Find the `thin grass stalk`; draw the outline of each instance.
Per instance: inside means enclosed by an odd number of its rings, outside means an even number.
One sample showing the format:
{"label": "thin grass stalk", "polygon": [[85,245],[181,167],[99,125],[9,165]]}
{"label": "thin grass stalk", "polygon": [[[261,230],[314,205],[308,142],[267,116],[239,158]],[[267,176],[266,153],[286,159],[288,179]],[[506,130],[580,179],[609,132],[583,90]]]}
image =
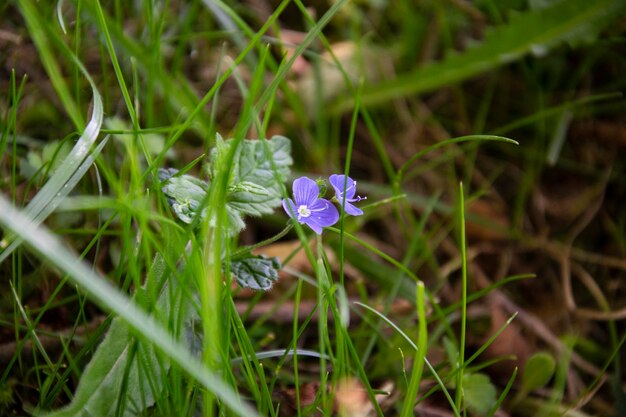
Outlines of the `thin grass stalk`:
{"label": "thin grass stalk", "polygon": [[[514,319],[517,315],[517,313],[511,316],[475,353],[468,359],[464,362],[463,369],[467,368],[470,364],[480,356],[497,338],[510,324]],[[443,378],[443,382],[446,383],[454,378],[459,374],[460,368],[457,368]],[[427,398],[437,391],[437,387],[432,387],[427,393],[422,396],[422,400]],[[494,359],[494,363],[496,362]],[[485,364],[483,363],[481,366]]]}
{"label": "thin grass stalk", "polygon": [[[93,108],[92,115],[82,134],[70,153],[65,159],[60,167],[27,206],[26,214],[35,221],[42,222],[45,218],[44,212],[51,212],[51,207],[60,202],[72,189],[68,185],[68,180],[80,169],[80,165],[89,154],[91,147],[98,137],[102,125],[104,112],[101,97],[95,84],[82,64],[74,54],[61,42],[55,36],[51,36],[53,40],[57,41],[63,52],[69,55],[72,60],[88,81],[92,90],[93,100]],[[44,62],[44,66],[48,69],[51,80],[55,86],[63,102],[72,108],[65,108],[71,114],[74,104],[63,80],[56,80],[56,85],[54,77],[61,77],[58,73],[58,65],[51,56],[50,47],[41,27],[45,25],[37,10],[30,0],[21,0],[20,5],[22,13]],[[1,243],[8,246],[0,254],[0,263],[20,244],[20,240],[10,236]],[[82,122],[82,115],[78,121]],[[48,63],[46,59],[52,60]]]}
{"label": "thin grass stalk", "polygon": [[[330,21],[334,16],[343,6],[348,0],[338,0],[331,5],[331,6],[311,29],[300,44],[296,49],[290,59],[283,65],[279,67],[274,78],[269,86],[264,92],[257,104],[258,109],[262,107],[268,102],[273,93],[284,80],[286,76],[298,57],[300,57],[313,41],[320,36],[322,30]],[[299,4],[299,0],[296,0],[296,4]],[[308,11],[305,15],[308,15]]]}
{"label": "thin grass stalk", "polygon": [[[367,249],[376,254],[396,267],[416,282],[422,281],[413,272],[404,265],[396,260],[394,258],[383,252],[359,238],[347,232],[344,232],[345,236],[363,246]],[[442,312],[443,311],[430,291],[426,290],[426,295],[434,311],[437,318],[441,319],[443,324],[450,333],[451,329],[445,317]],[[329,227],[325,229],[339,234],[339,230],[333,227]]]}
{"label": "thin grass stalk", "polygon": [[[460,417],[459,411],[455,404],[454,399],[452,398],[443,381],[434,368],[430,363],[426,357],[424,361],[429,370],[437,382],[437,383],[446,397],[455,417]],[[355,302],[355,304],[360,306],[375,314],[375,315],[379,317],[389,325],[405,339],[412,347],[416,352],[418,348],[416,344],[394,323],[384,315],[373,308],[361,302]]]}
{"label": "thin grass stalk", "polygon": [[504,142],[519,145],[517,141],[505,137],[492,135],[470,135],[444,140],[432,145],[412,155],[398,170],[394,178],[394,181],[392,185],[394,189],[394,194],[399,194],[401,191],[401,186],[403,178],[408,168],[420,158],[433,151],[442,147],[448,146],[453,144],[466,142],[489,141]]}
{"label": "thin grass stalk", "polygon": [[251,394],[261,414],[266,415],[268,410],[265,396],[262,394],[263,385],[258,383],[255,377],[262,378],[264,372],[262,367],[257,358],[247,334],[244,324],[238,314],[235,305],[234,301],[231,297],[229,303],[231,327],[235,340],[240,348],[241,356],[238,362],[241,366],[243,376],[247,383]]}
{"label": "thin grass stalk", "polygon": [[463,183],[459,183],[459,212],[460,242],[462,269],[462,276],[461,315],[461,333],[459,341],[459,347],[456,367],[458,370],[456,382],[455,404],[458,409],[462,409],[463,399],[463,375],[466,335],[467,311],[467,258],[465,228],[465,209]]}
{"label": "thin grass stalk", "polygon": [[[232,65],[227,68],[200,101],[193,109],[184,121],[179,126],[168,140],[164,149],[170,148],[183,134],[192,124],[196,117],[202,113],[207,105],[212,99],[219,89],[231,75],[236,67],[255,46],[261,39],[264,34],[270,27],[273,22],[277,19],[289,2],[289,0],[283,0],[268,20],[250,41],[248,45],[235,59]],[[161,165],[165,156],[165,150],[154,159],[147,172],[150,172]],[[233,143],[233,147],[236,147],[237,143]],[[265,92],[268,93],[269,87]],[[250,120],[246,123],[250,124]],[[264,102],[266,100],[260,99]]]}
{"label": "thin grass stalk", "polygon": [[[359,104],[360,112],[371,135],[373,143],[381,160],[384,169],[390,181],[394,179],[395,175],[393,165],[385,150],[382,138],[368,110]],[[341,62],[334,52],[333,48],[328,40],[322,32],[319,36],[325,49],[331,56],[333,63],[340,72],[346,86],[353,97],[357,98],[356,89]],[[310,15],[308,10],[301,0],[293,0],[309,24],[314,23],[314,21]]]}
{"label": "thin grass stalk", "polygon": [[51,32],[48,25],[43,22],[39,15],[38,7],[30,0],[18,0],[18,6],[26,22],[28,31],[34,42],[41,58],[41,61],[65,109],[77,130],[81,130],[85,124],[84,118],[78,107],[72,98],[55,55],[49,43],[51,36]]}
{"label": "thin grass stalk", "polygon": [[[222,333],[220,324],[224,317],[222,306],[223,286],[221,266],[221,252],[223,247],[220,227],[209,227],[207,219],[204,229],[205,238],[202,247],[203,251],[196,251],[196,256],[201,255],[201,259],[197,260],[198,283],[200,291],[201,309],[201,318],[203,330],[203,343],[202,358],[204,366],[215,371],[219,370],[221,360],[224,356],[222,349]],[[203,403],[204,415],[208,417],[214,415],[214,395],[209,389],[203,396]],[[209,220],[213,215],[217,224],[223,224],[224,216],[220,215],[222,211],[217,208],[217,214],[210,210]]]}
{"label": "thin grass stalk", "polygon": [[108,28],[108,26],[99,0],[94,1],[96,10],[97,24],[101,32],[104,36],[104,41],[122,94],[126,107],[128,111],[135,134],[135,136],[140,129],[137,113],[126,84],[116,53]]}
{"label": "thin grass stalk", "polygon": [[102,307],[119,315],[135,332],[154,344],[157,349],[162,352],[201,384],[205,388],[217,396],[237,415],[243,417],[258,416],[257,412],[248,405],[241,402],[233,390],[223,382],[219,376],[211,372],[202,364],[182,345],[178,342],[151,316],[136,306],[128,297],[117,290],[88,266],[78,260],[59,240],[43,227],[36,226],[32,221],[8,202],[5,197],[0,195],[0,226],[22,238],[38,256],[65,272],[73,282],[85,290],[95,302]]}
{"label": "thin grass stalk", "polygon": [[[421,241],[427,241],[427,237],[423,236],[423,232],[427,222],[429,219],[440,196],[433,196],[431,202],[425,209],[422,214],[419,222],[417,226],[413,231],[413,235],[411,239],[403,259],[402,264],[408,268],[410,262],[417,257]],[[398,271],[392,278],[394,284],[387,298],[384,308],[384,314],[387,314],[398,294],[404,280],[404,272]],[[363,363],[367,361],[375,345],[382,323],[376,324],[376,330],[372,335],[368,344],[362,356]]]}
{"label": "thin grass stalk", "polygon": [[[13,133],[13,139],[14,149],[16,146],[15,130],[17,123],[17,115],[19,107],[19,104],[27,78],[26,74],[22,79],[18,88],[15,70],[12,69],[9,80],[9,90],[7,95],[6,112],[1,124],[3,126],[0,135],[0,166],[5,156],[5,152],[11,132]],[[14,182],[16,177],[15,172],[12,172],[12,182]]]}
{"label": "thin grass stalk", "polygon": [[[296,292],[294,300],[294,317],[292,327],[292,346],[296,348],[299,334],[298,326],[299,320],[298,314],[303,284],[303,280],[298,280],[297,283]],[[302,417],[300,404],[301,400],[299,376],[299,365],[297,352],[293,356],[294,379],[295,397],[297,409],[297,417]]]}
{"label": "thin grass stalk", "polygon": [[[32,322],[33,328],[35,328],[44,316],[45,312],[54,307],[54,301],[65,285],[69,277],[64,276],[49,296],[47,301]],[[113,220],[116,216],[112,216],[100,229],[79,256],[79,259],[83,259],[86,255],[99,240],[104,230]],[[29,331],[29,327],[22,329],[17,320],[17,315],[14,325],[16,332],[16,340],[19,340],[16,348],[16,352],[20,352],[24,344],[28,339],[22,337],[18,334],[22,330]],[[5,365],[5,369],[0,377],[0,381],[5,381],[8,377],[10,372],[13,368],[15,361],[19,359],[21,355],[14,355],[9,362]],[[79,319],[84,319],[83,324],[86,325],[86,320],[84,316],[84,299],[81,298],[80,314],[75,324],[77,326]],[[50,398],[57,396],[61,386],[67,391],[65,384],[57,384],[57,388],[54,388],[48,396]],[[68,377],[73,368],[69,366],[61,377],[60,375],[59,381],[65,381]],[[16,309],[19,307],[19,303],[15,303]],[[22,280],[15,280],[20,285]],[[11,282],[12,289],[16,283]],[[64,355],[69,359],[70,355]],[[19,298],[19,291],[16,292]],[[82,356],[79,353],[78,357]]]}
{"label": "thin grass stalk", "polygon": [[490,411],[487,417],[493,417],[500,407],[504,401],[509,392],[512,387],[515,380],[518,372],[518,368],[516,366],[513,372],[501,394],[498,398],[496,402]]}
{"label": "thin grass stalk", "polygon": [[[321,254],[323,250],[320,236],[318,234],[317,239],[317,253],[318,259],[316,264],[317,292],[317,302],[319,306],[318,323],[318,335],[319,351],[323,354],[332,350],[328,332],[328,310],[329,306],[328,295],[330,291],[329,286],[329,282],[327,274]],[[320,358],[319,390],[318,394],[323,406],[327,406],[327,382],[328,378],[327,361],[325,355]]]}
{"label": "thin grass stalk", "polygon": [[[357,91],[356,90],[355,107],[352,116],[348,138],[348,142],[345,159],[344,176],[343,190],[346,190],[349,175],[352,153],[356,131],[360,105],[359,95],[361,94],[363,86],[363,82],[361,82]],[[345,210],[340,210],[340,221],[339,225],[340,233],[339,255],[340,269],[339,274],[340,284],[343,288],[344,284],[344,232]],[[342,195],[341,207],[345,206],[347,196],[345,192]]]}
{"label": "thin grass stalk", "polygon": [[427,321],[425,303],[424,286],[423,282],[417,282],[416,300],[418,319],[418,339],[410,381],[400,415],[402,417],[414,416],[414,409],[423,371],[428,344]]}

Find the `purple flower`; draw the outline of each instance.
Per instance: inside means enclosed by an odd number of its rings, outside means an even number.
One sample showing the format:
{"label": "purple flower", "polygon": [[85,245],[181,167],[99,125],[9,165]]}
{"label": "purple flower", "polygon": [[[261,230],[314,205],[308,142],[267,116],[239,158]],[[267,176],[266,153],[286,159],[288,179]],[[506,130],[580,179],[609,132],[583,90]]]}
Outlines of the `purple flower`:
{"label": "purple flower", "polygon": [[344,205],[344,209],[347,214],[355,216],[363,214],[363,211],[352,204],[353,203],[366,199],[366,197],[357,196],[355,199],[356,187],[356,182],[349,177],[342,175],[333,174],[328,178],[335,191],[336,199],[339,203]]}
{"label": "purple flower", "polygon": [[306,177],[301,177],[293,181],[293,193],[295,202],[291,199],[283,199],[282,203],[284,209],[291,218],[295,218],[299,223],[308,225],[316,234],[322,234],[322,228],[335,224],[339,218],[339,214],[336,208],[327,200],[319,197],[319,188],[316,182]]}

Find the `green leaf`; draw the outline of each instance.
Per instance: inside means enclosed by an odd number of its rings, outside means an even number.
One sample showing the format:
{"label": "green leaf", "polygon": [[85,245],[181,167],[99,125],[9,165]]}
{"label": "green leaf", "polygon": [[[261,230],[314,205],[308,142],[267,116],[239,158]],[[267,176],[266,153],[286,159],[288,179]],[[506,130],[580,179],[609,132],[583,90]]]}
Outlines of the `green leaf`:
{"label": "green leaf", "polygon": [[206,365],[191,353],[188,347],[172,336],[165,326],[114,286],[105,278],[71,252],[61,240],[44,227],[35,225],[32,220],[17,209],[0,193],[0,227],[22,239],[40,259],[44,260],[67,276],[71,282],[81,287],[91,299],[101,307],[118,315],[139,335],[152,344],[173,363],[177,365],[209,392],[213,394],[237,416],[259,416],[255,409],[243,402],[230,385],[223,381],[222,377],[208,369]]}
{"label": "green leaf", "polygon": [[547,384],[554,374],[556,366],[556,362],[552,355],[546,352],[538,352],[530,357],[525,364],[522,375],[522,390],[526,392],[530,392]]}
{"label": "green leaf", "polygon": [[205,197],[209,187],[209,184],[190,175],[184,175],[176,176],[177,170],[172,168],[168,169],[159,169],[158,176],[163,185],[162,190],[166,197],[168,202],[179,219],[188,224],[192,222],[194,217],[198,214],[201,204]]}
{"label": "green leaf", "polygon": [[[104,340],[99,347],[83,374],[72,402],[68,407],[48,415],[46,417],[77,417],[100,416],[107,417],[116,415],[118,400],[122,394],[121,389],[125,386],[124,396],[126,400],[122,416],[135,416],[148,407],[154,404],[156,396],[161,392],[162,384],[158,384],[159,392],[153,392],[154,384],[148,383],[148,378],[158,381],[162,380],[161,370],[169,369],[169,362],[160,367],[152,344],[138,343],[132,335],[128,326],[120,319],[116,317]],[[125,373],[129,365],[130,369],[126,383],[124,384]],[[146,378],[146,372],[151,375]]]}
{"label": "green leaf", "polygon": [[240,286],[253,289],[266,291],[272,288],[273,284],[277,281],[279,277],[278,272],[281,267],[281,264],[277,257],[269,258],[262,256],[252,256],[247,258],[231,261],[231,273]]}
{"label": "green leaf", "polygon": [[[291,157],[291,141],[283,136],[274,136],[268,140],[243,140],[236,151],[228,187],[226,207],[229,219],[229,234],[236,234],[246,226],[242,219],[246,215],[258,217],[264,214],[271,214],[276,207],[280,206],[282,197],[282,184],[288,177],[293,161]],[[233,143],[233,139],[224,141],[218,140],[216,148],[211,151],[209,172],[212,177],[219,168],[219,155],[225,154]]]}
{"label": "green leaf", "polygon": [[451,365],[456,367],[459,358],[459,354],[458,349],[454,341],[453,341],[448,337],[446,335],[443,339],[443,347],[449,362]]}
{"label": "green leaf", "polygon": [[[228,217],[228,233],[233,236],[246,226],[242,218],[246,215],[258,217],[270,213],[281,204],[282,194],[282,184],[288,177],[292,163],[290,139],[280,136],[275,136],[268,140],[243,140],[236,151],[226,197],[226,210]],[[162,190],[166,196],[170,205],[178,217],[184,222],[189,224],[197,214],[211,184],[187,175],[176,175],[177,170],[171,169],[159,169],[158,175],[163,184]],[[216,146],[210,153],[209,175],[214,179],[216,172],[226,167],[220,167],[221,155],[225,155],[233,143],[232,139],[224,141],[217,135]],[[201,214],[205,216],[205,209]]]}
{"label": "green leaf", "polygon": [[48,176],[53,175],[56,170],[60,165],[62,160],[66,158],[70,151],[70,146],[67,141],[60,144],[58,140],[54,140],[44,145],[42,149],[32,150],[28,152],[25,160],[20,163],[21,173],[30,179],[45,165],[50,164],[50,167],[46,169]]}
{"label": "green leaf", "polygon": [[469,409],[480,415],[485,415],[493,406],[496,402],[496,390],[487,375],[481,373],[469,374],[466,373],[463,378],[463,390],[465,400]]}
{"label": "green leaf", "polygon": [[[274,136],[268,140],[243,140],[235,154],[231,177],[229,183],[231,187],[243,182],[250,182],[274,192],[274,196],[278,199],[282,196],[280,184],[286,180],[289,173],[289,168],[293,161],[291,157],[291,143],[289,139],[281,136]],[[227,152],[234,142],[232,138],[222,142],[218,140],[218,145],[211,152],[210,158],[211,164],[210,174],[214,177],[218,155]]]}
{"label": "green leaf", "polygon": [[[111,417],[117,415],[118,401],[123,400],[121,416],[128,417],[139,415],[149,407],[153,405],[163,389],[162,381],[170,366],[169,360],[157,357],[153,344],[143,342],[137,339],[126,322],[117,316],[112,322],[110,329],[82,374],[79,384],[72,402],[66,407],[50,414],[45,417],[89,417],[94,416]],[[166,268],[162,256],[157,256],[151,268],[149,279],[153,285],[161,285],[160,295],[154,311],[165,312],[177,311],[181,308],[180,297],[173,298],[177,292],[167,287],[175,281],[165,279]],[[192,310],[186,309],[184,314],[188,317]],[[144,290],[138,292],[137,297],[141,297]]]}
{"label": "green leaf", "polygon": [[[506,25],[492,30],[480,45],[469,48],[462,53],[449,54],[444,60],[421,67],[413,71],[374,85],[365,89],[360,99],[362,104],[368,105],[384,103],[396,98],[419,94],[462,81],[518,60],[528,54],[544,55],[551,49],[565,42],[573,45],[593,38],[606,26],[626,11],[626,2],[622,0],[562,0],[544,8],[527,12],[516,16]],[[338,104],[336,110],[343,110],[352,106],[352,97]]]}
{"label": "green leaf", "polygon": [[[238,212],[248,214],[254,216],[259,216],[271,213],[276,206],[277,208],[276,199],[277,200],[275,192],[252,182],[244,181],[236,184],[228,188],[228,206],[233,209],[237,210]],[[278,201],[280,204],[280,197]]]}

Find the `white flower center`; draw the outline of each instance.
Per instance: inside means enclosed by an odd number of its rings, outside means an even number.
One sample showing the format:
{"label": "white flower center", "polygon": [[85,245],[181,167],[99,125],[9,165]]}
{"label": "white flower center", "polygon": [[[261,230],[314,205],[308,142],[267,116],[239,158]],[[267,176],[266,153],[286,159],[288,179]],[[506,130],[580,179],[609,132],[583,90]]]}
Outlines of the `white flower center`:
{"label": "white flower center", "polygon": [[300,205],[297,210],[299,217],[307,218],[308,217],[311,215],[311,212],[307,205]]}

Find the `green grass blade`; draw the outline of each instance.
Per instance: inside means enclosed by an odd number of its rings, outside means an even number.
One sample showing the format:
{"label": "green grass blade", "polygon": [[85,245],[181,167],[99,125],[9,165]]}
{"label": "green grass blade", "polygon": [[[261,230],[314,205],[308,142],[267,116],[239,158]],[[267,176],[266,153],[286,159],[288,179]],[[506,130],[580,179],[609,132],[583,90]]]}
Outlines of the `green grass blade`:
{"label": "green grass blade", "polygon": [[[63,187],[52,199],[47,205],[45,205],[37,215],[33,217],[33,221],[37,223],[41,223],[53,212],[60,206],[67,196],[85,174],[94,162],[108,141],[109,135],[101,141],[91,154],[89,154],[72,175]],[[22,243],[22,239],[16,238],[0,255],[0,263]]]}
{"label": "green grass blade", "polygon": [[418,311],[418,327],[419,331],[417,347],[415,356],[409,385],[401,413],[401,417],[408,417],[414,415],[414,408],[425,363],[427,347],[427,322],[425,304],[424,286],[423,282],[418,282],[417,286],[416,303]]}
{"label": "green grass blade", "polygon": [[[113,44],[106,20],[99,1],[95,1],[95,5],[97,14],[97,24],[100,31],[104,36],[105,44],[118,81],[119,86],[131,120],[134,130],[139,132],[139,123],[136,111],[129,93]],[[149,155],[146,151],[147,158]]]}
{"label": "green grass blade", "polygon": [[70,91],[67,86],[60,67],[56,59],[56,54],[52,49],[49,43],[51,34],[47,23],[38,11],[39,6],[35,5],[31,0],[19,0],[18,5],[28,27],[28,31],[34,42],[41,57],[42,63],[64,107],[76,128],[80,130],[84,125],[84,119],[76,104],[72,98]]}
{"label": "green grass blade", "polygon": [[[561,43],[578,41],[582,38],[593,36],[613,20],[626,11],[626,3],[622,0],[564,0],[553,3],[550,7],[521,14],[504,27],[495,29],[487,35],[483,43],[460,54],[451,54],[442,61],[419,68],[414,71],[375,85],[365,90],[362,99],[362,105],[381,104],[393,99],[427,92],[462,81],[515,61],[531,53],[542,55]],[[352,100],[339,103],[334,110],[344,110],[352,105]]]}
{"label": "green grass blade", "polygon": [[61,29],[66,36],[67,33],[65,22],[63,16],[63,5],[64,1],[62,0],[58,0],[56,9],[56,13],[59,24],[61,28]]}
{"label": "green grass blade", "polygon": [[[389,325],[397,332],[417,351],[418,347],[408,335],[402,331],[399,327],[388,318],[373,308],[360,302],[355,302],[354,304],[358,305],[373,313]],[[456,417],[460,417],[459,411],[455,404],[455,403],[444,383],[428,359],[424,357],[424,362],[429,369],[441,389],[446,397],[453,412]]]}
{"label": "green grass blade", "polygon": [[[92,116],[83,133],[69,154],[48,181],[26,207],[25,214],[34,221],[40,223],[52,212],[77,183],[80,178],[76,176],[77,173],[84,174],[89,166],[83,164],[99,134],[103,119],[103,109],[101,97],[93,81],[81,64],[76,61],[91,85],[94,103]],[[0,262],[6,259],[19,244],[19,240],[15,240],[0,255]],[[94,157],[88,160],[93,163]],[[5,245],[8,246],[8,242],[4,241]],[[5,240],[11,240],[11,236]]]}
{"label": "green grass blade", "polygon": [[[12,70],[9,80],[9,92],[7,95],[6,104],[6,113],[4,118],[0,118],[0,125],[2,125],[2,129],[0,131],[0,164],[2,163],[5,156],[5,152],[9,141],[9,136],[13,136],[16,136],[17,115],[19,108],[19,103],[23,93],[27,78],[28,77],[24,76],[18,86],[15,70]],[[18,139],[14,137],[13,142]]]}
{"label": "green grass blade", "polygon": [[233,390],[222,382],[221,378],[207,369],[184,347],[180,344],[152,317],[132,303],[128,297],[118,291],[102,277],[97,274],[87,265],[81,262],[53,235],[42,227],[38,227],[24,214],[11,205],[4,196],[0,196],[0,226],[21,237],[39,256],[67,274],[72,281],[86,291],[92,299],[102,307],[119,315],[138,334],[144,337],[190,375],[218,397],[239,416],[257,416],[256,410],[240,402]]}
{"label": "green grass blade", "polygon": [[[92,117],[85,130],[70,153],[44,186],[26,207],[25,212],[33,221],[40,223],[60,204],[63,198],[70,192],[96,158],[88,158],[89,164],[83,164],[89,153],[91,147],[97,138],[103,119],[103,110],[101,97],[90,77],[81,66],[92,87],[94,102]],[[13,241],[0,255],[0,262],[4,261],[20,243],[19,239]]]}
{"label": "green grass blade", "polygon": [[[280,358],[298,355],[299,356],[303,356],[317,358],[321,358],[325,356],[327,360],[329,357],[316,351],[303,349],[278,349],[276,350],[272,350],[260,352],[256,352],[254,356],[255,356],[257,360],[280,357]],[[243,358],[239,357],[231,359],[231,364],[235,365],[243,362]]]}
{"label": "green grass blade", "polygon": [[459,193],[459,216],[461,259],[462,265],[462,284],[461,307],[461,316],[460,320],[461,328],[461,333],[459,341],[458,358],[458,363],[455,365],[458,370],[456,384],[456,394],[455,403],[458,409],[462,409],[463,401],[463,381],[465,354],[466,331],[467,319],[467,255],[465,229],[465,208],[463,184],[460,182]]}
{"label": "green grass blade", "polygon": [[411,165],[421,157],[439,148],[458,143],[476,141],[489,141],[504,142],[519,145],[517,141],[505,137],[492,135],[469,135],[460,137],[444,140],[428,147],[425,149],[411,156],[399,169],[395,177],[394,185],[398,190],[395,191],[399,193],[399,187],[402,181],[403,176]]}
{"label": "green grass blade", "polygon": [[597,102],[617,100],[621,99],[624,95],[620,92],[610,92],[608,93],[596,94],[584,97],[574,100],[567,101],[559,105],[542,109],[530,115],[518,119],[489,132],[494,135],[501,135],[520,128],[544,121],[553,117],[557,117],[566,111],[574,111]]}
{"label": "green grass blade", "polygon": [[487,417],[493,417],[504,401],[510,390],[516,378],[518,372],[518,368],[516,367],[513,372],[501,394],[498,398],[492,409],[489,413]]}

